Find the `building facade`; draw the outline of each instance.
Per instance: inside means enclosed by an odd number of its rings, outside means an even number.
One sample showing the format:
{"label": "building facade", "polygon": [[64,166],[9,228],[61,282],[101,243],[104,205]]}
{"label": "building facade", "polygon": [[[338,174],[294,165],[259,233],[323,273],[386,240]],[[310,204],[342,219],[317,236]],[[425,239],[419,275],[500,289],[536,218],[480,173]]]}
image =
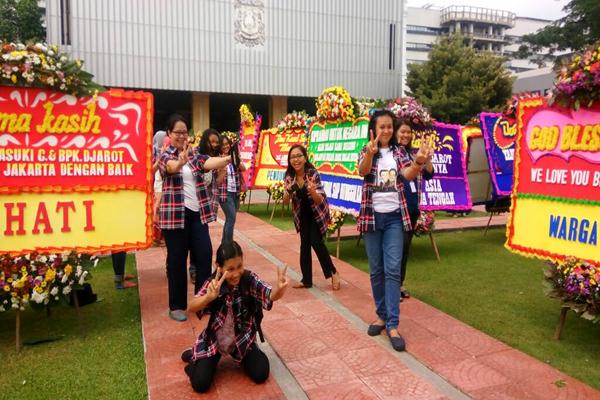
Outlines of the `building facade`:
{"label": "building facade", "polygon": [[[110,0],[100,1],[78,0],[46,0],[47,35],[49,43],[58,43],[75,57],[83,59],[87,70],[94,74],[97,81],[106,86],[157,90],[158,95],[169,95],[160,91],[172,91],[189,97],[192,123],[194,129],[203,129],[212,124],[211,102],[216,108],[239,95],[253,96],[272,123],[288,112],[288,98],[293,103],[302,103],[307,98],[312,103],[324,88],[335,85],[344,85],[352,96],[386,98],[397,96],[403,92],[402,24],[405,5],[405,0],[381,0],[367,7],[364,0],[314,0],[292,1],[262,0]],[[220,115],[221,119],[233,116]]]}
{"label": "building facade", "polygon": [[407,64],[426,62],[432,46],[440,36],[445,36],[456,33],[463,35],[466,43],[479,51],[489,51],[507,58],[506,67],[514,73],[538,69],[538,65],[527,60],[514,58],[519,46],[523,35],[533,33],[551,23],[552,21],[526,17],[519,17],[514,13],[507,11],[486,8],[467,6],[451,6],[442,9],[430,6],[419,8],[409,7],[407,11],[406,36],[406,50]]}
{"label": "building facade", "polygon": [[[263,127],[272,126],[284,115],[295,109],[305,109],[314,115],[314,100],[325,87],[342,84],[355,97],[388,98],[404,95],[407,64],[426,61],[432,45],[440,35],[461,32],[475,48],[509,56],[516,50],[519,36],[536,30],[550,22],[518,17],[509,12],[470,7],[454,6],[443,9],[406,7],[406,0],[379,0],[373,3],[362,0],[169,0],[47,0],[42,2],[45,9],[48,42],[58,44],[73,56],[84,60],[86,69],[95,75],[95,80],[104,86],[153,91],[155,97],[155,129],[162,129],[169,114],[179,112],[189,119],[194,130],[202,130],[210,126],[222,130],[237,130],[239,104],[248,103],[264,117]],[[516,71],[538,68],[524,60],[510,60],[507,66]]]}

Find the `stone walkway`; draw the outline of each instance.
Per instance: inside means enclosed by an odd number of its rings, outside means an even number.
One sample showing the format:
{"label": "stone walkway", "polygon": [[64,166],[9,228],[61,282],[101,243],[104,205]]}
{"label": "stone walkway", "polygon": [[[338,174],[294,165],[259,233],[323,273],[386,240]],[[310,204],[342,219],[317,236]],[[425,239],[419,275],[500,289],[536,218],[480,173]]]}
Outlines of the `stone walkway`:
{"label": "stone walkway", "polygon": [[[401,306],[400,332],[407,340],[407,351],[402,353],[393,351],[385,334],[374,339],[366,335],[367,324],[375,319],[368,275],[346,263],[333,259],[342,276],[342,290],[334,292],[323,277],[317,259],[313,256],[314,286],[309,290],[289,289],[283,299],[275,303],[272,311],[264,313],[263,329],[267,343],[261,344],[271,360],[271,376],[264,385],[254,385],[232,361],[221,361],[213,387],[206,395],[195,394],[189,384],[179,357],[182,350],[191,346],[207,321],[207,316],[200,322],[193,316],[188,322],[180,323],[168,319],[165,268],[165,248],[157,247],[137,253],[144,342],[149,398],[153,400],[198,398],[221,399],[232,397],[238,399],[414,399],[430,400],[443,399],[563,399],[600,400],[599,392],[549,366],[482,333],[414,298],[406,300]],[[246,213],[239,213],[236,225],[236,238],[244,250],[244,265],[271,283],[276,279],[276,268],[288,263],[290,278],[299,280],[299,237],[293,232],[284,232]],[[221,228],[220,224],[211,224],[211,235],[215,244],[220,241]],[[475,218],[454,218],[447,221],[475,220]],[[560,380],[566,382],[562,388],[554,383]]]}

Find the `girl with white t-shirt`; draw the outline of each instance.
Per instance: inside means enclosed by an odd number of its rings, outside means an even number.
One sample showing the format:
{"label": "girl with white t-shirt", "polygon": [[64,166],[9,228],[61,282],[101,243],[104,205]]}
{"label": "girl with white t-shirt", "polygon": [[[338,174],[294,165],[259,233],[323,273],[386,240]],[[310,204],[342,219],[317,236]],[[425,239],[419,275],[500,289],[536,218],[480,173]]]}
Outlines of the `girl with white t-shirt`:
{"label": "girl with white t-shirt", "polygon": [[424,143],[411,162],[405,150],[398,145],[394,134],[396,129],[394,114],[388,110],[378,110],[373,114],[369,123],[370,140],[360,153],[358,161],[358,172],[363,177],[362,198],[358,221],[358,229],[363,235],[369,263],[371,284],[378,318],[369,326],[368,334],[372,336],[379,335],[385,328],[395,351],[405,351],[405,341],[398,332],[401,272],[400,268],[402,256],[404,232],[412,229],[405,196],[402,177],[409,181],[414,180],[431,157],[432,149]]}

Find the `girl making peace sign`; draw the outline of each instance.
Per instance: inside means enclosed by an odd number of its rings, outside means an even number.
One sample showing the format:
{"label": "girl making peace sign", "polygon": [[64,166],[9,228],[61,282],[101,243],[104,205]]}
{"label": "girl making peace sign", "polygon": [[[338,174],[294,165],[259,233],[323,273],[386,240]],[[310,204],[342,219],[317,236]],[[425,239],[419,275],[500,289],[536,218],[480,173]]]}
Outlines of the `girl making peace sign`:
{"label": "girl making peace sign", "polygon": [[[405,351],[405,341],[398,332],[401,272],[404,233],[412,228],[404,190],[403,178],[407,181],[413,181],[420,173],[433,154],[431,147],[424,143],[411,160],[404,149],[400,148],[394,135],[397,126],[394,114],[388,110],[378,110],[372,116],[369,123],[370,141],[361,151],[358,160],[358,172],[363,179],[361,206],[358,221],[358,229],[363,235],[369,264],[371,285],[378,318],[368,327],[368,335],[375,336],[386,330],[395,351]],[[378,190],[381,170],[396,170],[393,191]]]}
{"label": "girl making peace sign", "polygon": [[340,277],[333,263],[323,240],[329,221],[329,210],[327,201],[318,172],[310,162],[305,148],[299,144],[295,144],[290,149],[288,155],[288,164],[285,176],[283,204],[288,204],[292,200],[295,227],[301,238],[300,263],[302,274],[301,282],[293,287],[298,288],[310,288],[312,284],[312,262],[311,247],[315,250],[325,277],[331,278],[333,290],[338,290],[340,286]]}
{"label": "girl making peace sign", "polygon": [[283,270],[277,269],[277,284],[273,287],[259,279],[257,275],[249,271],[244,270],[242,249],[236,241],[226,241],[216,251],[216,270],[211,279],[206,281],[201,289],[189,305],[188,312],[194,313],[200,311],[211,313],[207,327],[200,335],[193,348],[182,352],[181,359],[189,364],[184,368],[194,390],[198,392],[206,392],[210,388],[219,361],[222,355],[229,356],[242,365],[247,375],[256,383],[263,383],[269,376],[269,362],[267,357],[256,345],[256,334],[260,324],[258,314],[262,315],[262,309],[270,310],[273,302],[281,298],[285,292],[289,281],[286,275],[287,265]]}

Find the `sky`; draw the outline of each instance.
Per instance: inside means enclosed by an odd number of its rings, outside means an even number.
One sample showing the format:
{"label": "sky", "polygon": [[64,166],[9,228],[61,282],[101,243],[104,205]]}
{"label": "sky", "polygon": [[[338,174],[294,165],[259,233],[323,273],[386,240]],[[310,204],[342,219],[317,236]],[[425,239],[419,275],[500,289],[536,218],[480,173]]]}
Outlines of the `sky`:
{"label": "sky", "polygon": [[426,4],[432,4],[435,6],[446,7],[452,5],[460,5],[499,9],[515,12],[518,16],[554,20],[564,16],[562,9],[570,0],[503,0],[498,2],[487,0],[408,0],[407,3],[409,7],[420,7]]}

